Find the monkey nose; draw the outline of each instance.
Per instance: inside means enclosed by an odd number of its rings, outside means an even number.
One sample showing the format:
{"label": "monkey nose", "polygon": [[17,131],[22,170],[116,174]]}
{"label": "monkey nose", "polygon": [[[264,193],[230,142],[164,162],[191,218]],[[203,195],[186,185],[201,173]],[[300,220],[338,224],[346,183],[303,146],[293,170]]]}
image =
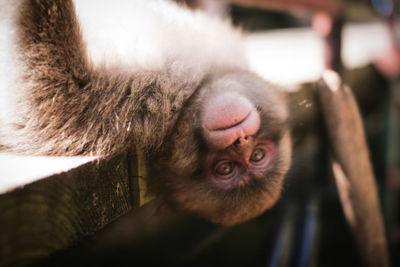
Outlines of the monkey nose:
{"label": "monkey nose", "polygon": [[246,146],[249,142],[249,137],[247,136],[240,136],[238,139],[237,138],[233,144],[234,146],[241,147]]}

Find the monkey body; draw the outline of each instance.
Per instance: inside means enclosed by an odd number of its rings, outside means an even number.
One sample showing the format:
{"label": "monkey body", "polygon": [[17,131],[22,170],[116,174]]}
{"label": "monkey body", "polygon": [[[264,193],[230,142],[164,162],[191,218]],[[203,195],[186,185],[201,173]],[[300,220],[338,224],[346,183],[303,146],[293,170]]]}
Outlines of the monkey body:
{"label": "monkey body", "polygon": [[[78,50],[66,56],[58,47],[40,46],[31,46],[36,40],[19,40],[26,34],[19,32],[9,38],[30,49],[20,48],[16,53],[18,57],[12,59],[18,71],[4,90],[8,90],[13,86],[13,92],[18,98],[11,117],[18,116],[15,121],[31,122],[25,131],[17,131],[7,143],[22,140],[12,147],[36,154],[71,155],[82,154],[103,155],[119,149],[114,141],[128,136],[134,144],[141,144],[145,151],[149,146],[160,147],[163,136],[156,138],[156,134],[165,135],[166,129],[160,129],[168,121],[172,120],[170,110],[180,110],[183,103],[197,87],[209,69],[221,67],[221,61],[225,68],[237,68],[246,61],[241,57],[240,33],[236,32],[226,23],[209,20],[202,13],[194,13],[166,1],[123,1],[116,3],[105,1],[83,1],[75,0],[75,10],[69,10],[75,24],[62,26],[50,23],[52,18],[55,23],[62,22],[58,16],[63,16],[62,10],[58,10],[56,3],[46,6],[42,3],[42,10],[33,10],[34,14],[17,14],[21,9],[14,11],[14,20],[19,16],[23,16],[17,23],[22,22],[28,16],[37,16],[41,21],[42,31],[50,33],[59,26],[63,32],[45,37],[49,43],[58,39],[72,40],[68,46]],[[147,99],[143,102],[150,102],[151,90],[155,94],[162,92],[162,100],[153,99],[156,110],[145,113],[161,117],[148,120],[155,123],[147,128],[141,127],[143,118],[122,118],[123,114],[113,107],[120,105],[122,109],[127,105],[132,109],[139,104],[141,94]],[[206,27],[195,28],[196,24],[206,24],[209,28],[217,26],[222,29],[219,33],[231,37],[231,48],[217,41],[216,34],[209,34]],[[90,128],[79,125],[80,121],[92,121],[110,117],[111,120],[92,124]],[[46,90],[43,80],[52,85],[52,80],[59,84],[57,90]],[[110,102],[104,103],[95,99],[100,95],[93,90],[103,93]],[[39,101],[25,103],[27,92]],[[65,68],[75,69],[74,77],[65,74]],[[41,65],[40,74],[37,67],[39,62],[48,63],[51,69]],[[2,76],[10,76],[9,66],[5,66]],[[146,133],[137,132],[137,139],[131,135],[132,129],[136,131],[144,130]],[[39,29],[24,27],[23,30],[34,32]],[[64,62],[64,57],[68,59],[70,66],[58,64]],[[30,128],[40,128],[40,137]],[[55,141],[54,137],[71,142],[68,148],[66,141]],[[39,138],[46,138],[46,131],[49,135],[48,140],[35,140]],[[54,144],[48,146],[42,146],[49,141]],[[121,141],[122,147],[126,145],[127,140]],[[37,87],[30,85],[39,80]],[[81,94],[79,101],[73,96]],[[39,114],[33,115],[34,110],[39,110]],[[46,40],[41,36],[40,40],[43,44]],[[107,140],[115,140],[110,144],[106,144]],[[236,55],[239,60],[235,61],[232,55]],[[31,88],[26,88],[27,79]],[[128,132],[125,137],[122,127]],[[147,142],[144,137],[152,137]],[[123,92],[119,99],[116,95]],[[55,149],[54,145],[63,147]],[[99,138],[92,135],[100,134]],[[97,138],[96,144],[92,142]],[[38,105],[32,109],[32,105]]]}
{"label": "monkey body", "polygon": [[291,153],[287,121],[288,113],[284,98],[275,88],[247,70],[240,33],[227,23],[207,16],[199,12],[190,11],[166,1],[123,1],[119,3],[104,1],[80,1],[20,0],[9,16],[3,20],[10,29],[10,40],[3,40],[0,55],[12,63],[12,67],[2,66],[2,90],[11,90],[15,99],[12,109],[2,117],[0,132],[0,145],[3,151],[41,155],[97,155],[108,156],[126,151],[143,151],[148,160],[150,188],[173,206],[199,215],[216,223],[233,224],[255,217],[275,203],[280,195],[283,178],[289,168]]}

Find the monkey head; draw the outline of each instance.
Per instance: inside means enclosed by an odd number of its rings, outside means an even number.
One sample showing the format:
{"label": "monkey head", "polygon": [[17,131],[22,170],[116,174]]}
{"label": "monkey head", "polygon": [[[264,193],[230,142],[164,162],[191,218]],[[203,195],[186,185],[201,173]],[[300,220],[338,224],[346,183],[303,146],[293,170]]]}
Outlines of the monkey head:
{"label": "monkey head", "polygon": [[157,181],[150,184],[154,191],[175,207],[189,211],[218,224],[233,225],[255,217],[273,206],[280,196],[284,177],[289,168],[291,159],[291,144],[288,123],[288,111],[284,95],[272,86],[253,74],[241,71],[230,71],[209,76],[201,85],[182,110],[178,121],[166,142],[165,149],[153,158],[150,163],[150,177],[157,177]]}

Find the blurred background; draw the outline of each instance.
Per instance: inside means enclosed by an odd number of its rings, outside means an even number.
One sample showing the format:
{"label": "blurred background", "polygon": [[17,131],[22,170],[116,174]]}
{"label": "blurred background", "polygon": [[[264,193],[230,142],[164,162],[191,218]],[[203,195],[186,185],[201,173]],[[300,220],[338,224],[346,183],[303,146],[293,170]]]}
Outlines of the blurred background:
{"label": "blurred background", "polygon": [[200,0],[177,1],[194,9],[203,9],[216,16],[230,17],[235,25],[249,33],[246,38],[246,48],[251,68],[261,76],[280,85],[290,96],[294,142],[293,166],[287,178],[282,198],[276,206],[257,219],[234,227],[223,227],[212,225],[200,219],[169,210],[155,200],[130,213],[93,236],[65,251],[57,253],[38,265],[79,265],[95,264],[99,265],[152,264],[181,266],[363,266],[352,232],[346,221],[330,165],[330,151],[321,113],[320,105],[316,99],[314,84],[326,67],[339,71],[345,83],[351,87],[360,106],[379,194],[392,266],[400,266],[400,139],[400,52],[399,0],[236,0],[228,1]]}

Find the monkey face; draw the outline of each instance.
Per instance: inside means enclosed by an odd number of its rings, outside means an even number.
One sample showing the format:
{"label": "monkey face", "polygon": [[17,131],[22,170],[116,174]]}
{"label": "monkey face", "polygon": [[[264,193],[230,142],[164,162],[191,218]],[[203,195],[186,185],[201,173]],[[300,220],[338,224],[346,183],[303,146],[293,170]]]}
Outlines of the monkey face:
{"label": "monkey face", "polygon": [[281,193],[283,179],[289,167],[291,158],[290,137],[287,124],[288,113],[284,97],[273,87],[252,74],[240,72],[234,72],[212,77],[202,85],[183,110],[166,147],[151,167],[150,177],[158,177],[155,189],[168,202],[179,208],[195,213],[215,223],[229,225],[239,223],[257,216],[275,204]]}
{"label": "monkey face", "polygon": [[251,179],[257,179],[270,169],[276,155],[275,150],[275,145],[266,138],[263,138],[257,135],[240,137],[226,148],[214,151],[210,151],[206,157],[205,163],[205,167],[207,170],[207,177],[214,186],[227,190],[229,190],[235,187],[245,186],[249,183]]}

